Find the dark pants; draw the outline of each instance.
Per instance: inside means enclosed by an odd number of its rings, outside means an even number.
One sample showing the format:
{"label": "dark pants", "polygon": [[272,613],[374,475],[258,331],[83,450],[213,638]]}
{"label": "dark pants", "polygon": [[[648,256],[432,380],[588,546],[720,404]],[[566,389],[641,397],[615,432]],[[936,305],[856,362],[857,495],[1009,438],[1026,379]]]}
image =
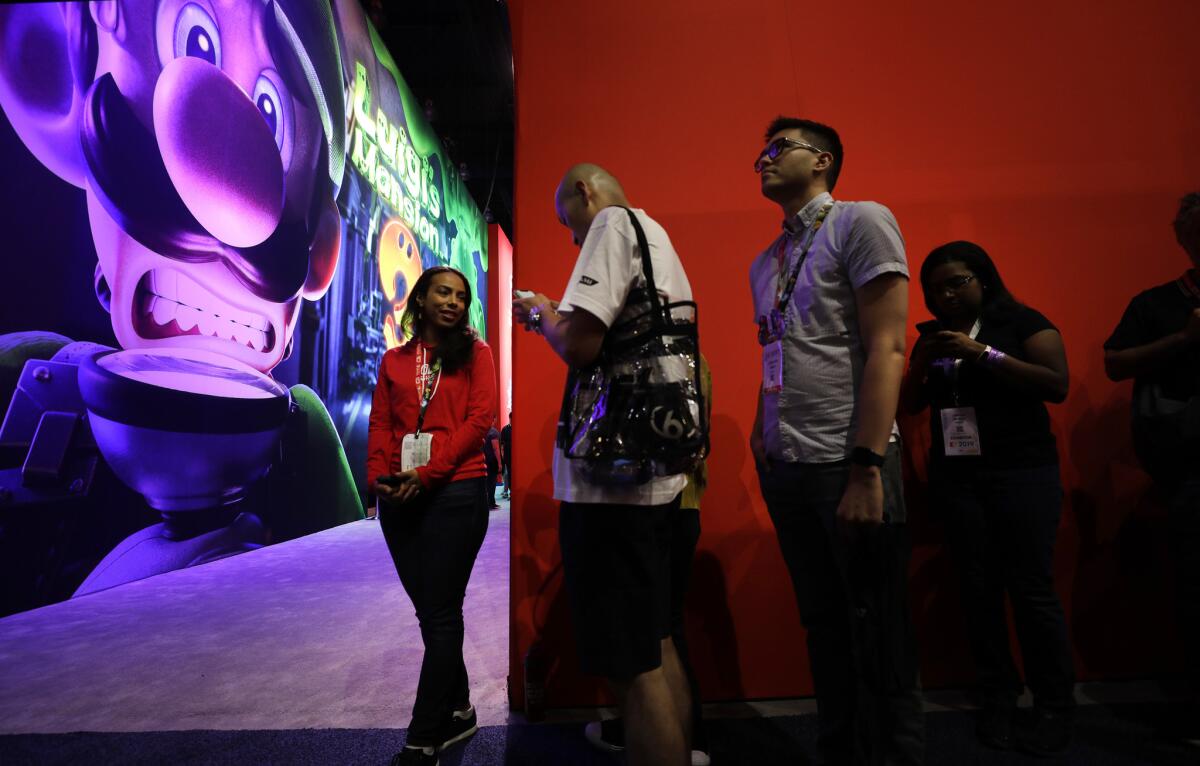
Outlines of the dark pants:
{"label": "dark pants", "polygon": [[403,587],[415,607],[425,649],[407,742],[411,746],[428,746],[438,743],[438,733],[453,711],[465,709],[469,704],[468,680],[463,657],[463,602],[470,574],[487,530],[489,513],[484,479],[480,478],[456,481],[421,496],[404,506],[381,508],[380,523]]}
{"label": "dark pants", "polygon": [[499,467],[490,465],[487,467],[486,486],[486,496],[489,507],[493,507],[497,505],[496,500],[496,496],[497,480],[499,476]]}
{"label": "dark pants", "polygon": [[1169,544],[1174,572],[1177,622],[1185,652],[1186,669],[1194,702],[1200,705],[1200,476],[1183,480],[1171,493],[1168,518]]}
{"label": "dark pants", "polygon": [[849,461],[824,464],[772,463],[767,471],[760,466],[760,484],[791,577],[806,635],[819,713],[818,746],[825,764],[920,764],[924,757],[924,727],[915,642],[907,596],[907,573],[910,545],[905,518],[898,444],[889,445],[883,475],[885,524],[847,537],[837,526],[836,512],[849,478]]}
{"label": "dark pants", "polygon": [[1009,598],[1028,683],[1037,706],[1062,712],[1073,709],[1074,669],[1063,610],[1053,584],[1052,559],[1063,494],[1057,465],[1035,468],[978,470],[939,467],[930,473],[931,500],[943,518],[951,551],[957,563],[969,638],[985,706],[1014,707],[1024,687],[1010,651],[1005,593]]}
{"label": "dark pants", "polygon": [[[672,513],[670,533],[670,634],[688,683],[691,703],[692,747],[707,752],[709,748],[702,724],[702,713],[699,689],[690,662],[685,632],[685,605],[695,551],[701,530],[699,509],[680,508]],[[617,736],[620,743],[624,743],[624,730],[622,726]],[[622,725],[622,719],[616,719],[616,725]]]}

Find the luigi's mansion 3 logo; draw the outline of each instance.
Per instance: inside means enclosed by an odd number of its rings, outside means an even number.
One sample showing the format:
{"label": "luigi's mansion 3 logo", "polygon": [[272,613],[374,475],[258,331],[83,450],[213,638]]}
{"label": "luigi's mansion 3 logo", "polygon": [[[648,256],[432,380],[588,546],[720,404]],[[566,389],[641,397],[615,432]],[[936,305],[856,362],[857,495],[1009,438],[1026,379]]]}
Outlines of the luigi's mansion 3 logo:
{"label": "luigi's mansion 3 logo", "polygon": [[380,105],[373,117],[370,113],[371,95],[365,67],[356,61],[356,75],[353,97],[355,126],[352,137],[351,160],[383,199],[410,227],[425,245],[445,258],[436,221],[441,217],[442,204],[441,195],[434,182],[433,170],[428,158],[418,154],[405,127],[390,122]]}

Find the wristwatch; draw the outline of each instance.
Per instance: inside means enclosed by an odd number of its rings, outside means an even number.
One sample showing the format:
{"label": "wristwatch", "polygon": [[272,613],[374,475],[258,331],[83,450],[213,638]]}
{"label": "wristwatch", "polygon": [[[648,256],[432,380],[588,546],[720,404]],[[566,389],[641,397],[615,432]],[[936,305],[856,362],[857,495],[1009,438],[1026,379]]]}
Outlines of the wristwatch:
{"label": "wristwatch", "polygon": [[875,467],[879,468],[883,466],[885,461],[885,457],[872,451],[868,448],[860,446],[853,448],[850,457],[851,464],[867,467]]}
{"label": "wristwatch", "polygon": [[537,332],[540,332],[541,326],[541,306],[535,306],[529,310],[526,320],[526,325],[527,329]]}

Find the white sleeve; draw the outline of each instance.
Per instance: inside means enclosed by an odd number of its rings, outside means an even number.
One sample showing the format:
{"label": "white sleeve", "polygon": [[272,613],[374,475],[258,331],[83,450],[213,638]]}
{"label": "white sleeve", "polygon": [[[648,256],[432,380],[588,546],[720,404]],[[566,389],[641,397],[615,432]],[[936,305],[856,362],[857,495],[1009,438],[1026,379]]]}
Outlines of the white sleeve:
{"label": "white sleeve", "polygon": [[633,268],[634,241],[625,211],[620,208],[607,208],[598,214],[590,228],[570,279],[560,302],[559,311],[565,313],[577,308],[584,309],[602,321],[606,327],[610,327],[623,308],[636,275]]}

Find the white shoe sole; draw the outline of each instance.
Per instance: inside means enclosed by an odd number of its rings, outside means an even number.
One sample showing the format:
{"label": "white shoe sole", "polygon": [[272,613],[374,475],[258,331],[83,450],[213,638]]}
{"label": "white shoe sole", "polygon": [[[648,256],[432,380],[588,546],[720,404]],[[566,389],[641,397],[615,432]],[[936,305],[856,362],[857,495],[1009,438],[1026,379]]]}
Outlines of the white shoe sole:
{"label": "white shoe sole", "polygon": [[441,751],[474,735],[478,730],[478,726],[476,725],[469,729],[442,743],[437,749]]}
{"label": "white shoe sole", "polygon": [[623,752],[625,748],[617,745],[612,744],[602,739],[600,722],[591,722],[586,724],[584,732],[585,738],[592,746],[602,752],[611,753],[618,753]]}

